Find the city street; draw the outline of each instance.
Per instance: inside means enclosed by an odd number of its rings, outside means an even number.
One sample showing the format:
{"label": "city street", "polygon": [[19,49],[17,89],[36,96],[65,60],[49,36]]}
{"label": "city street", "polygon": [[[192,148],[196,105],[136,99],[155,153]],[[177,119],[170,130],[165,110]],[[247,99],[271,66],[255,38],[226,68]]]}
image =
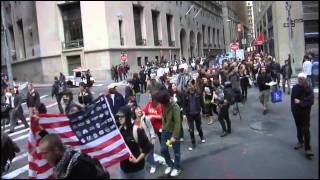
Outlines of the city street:
{"label": "city street", "polygon": [[[319,179],[319,1],[1,1],[1,62],[2,116],[10,114],[10,121],[16,121],[16,117],[22,118],[21,103],[26,119],[30,125],[28,105],[38,107],[40,112],[38,95],[33,90],[29,83],[39,92],[41,103],[45,104],[49,118],[40,120],[41,127],[51,134],[58,134],[63,143],[71,145],[99,161],[104,167],[119,161],[107,169],[112,179],[123,177],[143,179],[143,159],[140,155],[150,150],[150,142],[138,131],[142,126],[154,146],[156,166],[155,174],[145,157],[145,177],[152,179],[196,178],[249,179]],[[76,176],[92,179],[105,175],[99,167],[90,165],[90,157],[78,158],[86,155],[67,151],[57,140],[46,138],[48,142],[35,151],[40,136],[32,134],[28,143],[30,130],[19,120],[13,132],[3,118],[0,127],[20,148],[7,172],[3,173],[1,179],[54,178],[66,177],[72,179]],[[124,97],[126,85],[133,84],[126,92],[128,103],[135,98],[140,99],[139,104],[143,109],[152,96],[148,93],[140,94],[138,86],[146,81],[154,99],[166,105],[168,98],[156,90],[160,89],[155,80],[168,88],[172,86],[170,93],[188,118],[183,118],[184,141],[179,138],[181,154],[175,151],[176,157],[181,156],[181,170],[177,162],[165,176],[166,163],[161,153],[159,141],[154,142],[152,128],[167,141],[168,148],[174,138],[170,133],[177,135],[177,113],[172,105],[162,108],[145,107],[152,124],[140,120],[141,110],[136,111],[132,132],[127,110],[117,113],[121,98],[111,94],[113,104],[109,110],[104,101],[96,98],[108,92],[108,86],[118,80],[117,89]],[[69,116],[74,110],[74,104],[70,103],[67,92],[61,103],[69,117],[61,116],[55,97],[51,97],[53,82],[55,95],[65,93],[65,84],[73,93],[73,101],[79,104],[78,95],[81,87],[69,87],[83,85],[80,81],[91,86],[90,90],[96,100],[95,104],[90,104],[92,98],[85,88],[81,88],[80,101],[89,106],[84,112]],[[227,118],[226,102],[241,102],[244,97],[246,102],[235,104],[240,113],[233,115],[233,107],[228,108],[231,124],[227,119],[227,130],[221,120]],[[2,157],[10,157],[12,143],[2,143]],[[118,116],[123,127],[120,135],[111,117],[111,113]],[[204,139],[198,131],[200,112]],[[291,95],[286,94],[291,89],[295,120],[291,111]],[[312,89],[314,93],[314,102],[310,114],[311,98]],[[215,121],[206,116],[214,111]],[[28,165],[28,147],[32,150]],[[308,129],[312,137],[310,150]],[[49,164],[56,167],[54,175]],[[163,152],[166,158],[168,154],[163,146]],[[17,97],[15,89],[22,95]],[[221,103],[216,109],[213,104]],[[197,128],[191,126],[194,120]],[[129,161],[122,161],[130,155]],[[3,133],[2,142],[7,138]],[[162,119],[163,125],[156,121]],[[219,114],[220,123],[215,113]],[[172,155],[174,148],[169,148]],[[286,86],[286,93],[282,86]],[[161,118],[160,111],[164,112]]]}
{"label": "city street", "polygon": [[[315,103],[312,108],[311,117],[311,145],[315,155],[313,160],[306,159],[303,150],[294,150],[293,147],[297,141],[295,124],[290,109],[290,95],[284,94],[283,102],[275,104],[269,103],[270,111],[266,115],[262,115],[262,107],[258,100],[259,92],[257,88],[252,87],[248,91],[248,101],[244,104],[239,104],[242,119],[240,121],[239,116],[234,116],[230,113],[232,125],[232,134],[223,138],[219,137],[222,132],[220,124],[216,121],[213,125],[208,125],[204,120],[202,125],[206,142],[201,144],[199,136],[196,136],[197,140],[197,148],[192,151],[188,151],[187,147],[191,144],[186,122],[183,122],[185,135],[184,137],[185,141],[181,144],[181,156],[182,174],[177,178],[313,178],[315,179],[319,177],[319,146],[318,142],[319,138],[318,119],[319,114],[318,93],[315,93]],[[21,151],[14,160],[8,173],[4,174],[1,178],[28,178],[27,143],[28,129],[24,129],[24,125],[21,123],[15,128],[15,132],[9,135],[20,147]],[[51,98],[51,87],[44,87],[42,88],[37,88],[42,98],[41,101],[46,104],[49,113],[58,113],[58,108],[54,99]],[[146,164],[147,178],[171,178],[164,176],[164,166],[158,164],[156,173],[152,175],[149,174],[150,167]],[[92,89],[96,98],[100,93],[105,91],[107,85],[110,81],[98,83]],[[119,178],[119,164],[109,168],[108,170],[112,178]],[[144,105],[148,99],[148,95],[143,93],[140,105]],[[119,86],[118,89],[124,95],[124,86]],[[156,153],[160,154],[159,144],[156,147]],[[79,90],[76,88],[71,90],[76,94]],[[24,111],[26,116],[27,110],[26,105],[24,105]],[[5,132],[10,131],[7,124]],[[77,102],[77,96],[75,98]]]}

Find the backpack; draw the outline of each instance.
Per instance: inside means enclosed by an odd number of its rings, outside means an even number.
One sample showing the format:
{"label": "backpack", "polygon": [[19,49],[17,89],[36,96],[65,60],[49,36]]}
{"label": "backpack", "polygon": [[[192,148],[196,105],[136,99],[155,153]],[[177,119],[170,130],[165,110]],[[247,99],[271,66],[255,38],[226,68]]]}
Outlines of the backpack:
{"label": "backpack", "polygon": [[2,173],[8,171],[10,167],[12,160],[15,158],[16,154],[16,153],[20,152],[20,149],[15,142],[13,142],[11,138],[5,133],[2,133],[1,136],[1,169]]}

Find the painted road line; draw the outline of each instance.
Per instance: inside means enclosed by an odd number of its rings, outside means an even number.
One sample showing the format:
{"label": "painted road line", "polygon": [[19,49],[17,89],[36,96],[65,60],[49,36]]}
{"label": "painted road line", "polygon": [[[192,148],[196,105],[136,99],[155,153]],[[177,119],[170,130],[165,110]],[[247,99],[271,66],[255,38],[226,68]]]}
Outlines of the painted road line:
{"label": "painted road line", "polygon": [[103,84],[94,84],[93,87],[98,87],[103,86]]}
{"label": "painted road line", "polygon": [[[15,126],[14,130],[18,129],[22,127],[26,127],[24,126],[26,125],[22,124],[18,126]],[[10,129],[8,129],[3,132],[7,132],[6,133],[10,131]]]}
{"label": "painted road line", "polygon": [[15,135],[27,132],[29,131],[29,128],[25,129],[9,134],[9,137],[15,136]]}
{"label": "painted road line", "polygon": [[12,161],[12,163],[16,161],[20,160],[28,156],[28,155],[27,151],[26,153],[24,153],[20,155],[15,157]]}
{"label": "painted road line", "polygon": [[[6,128],[10,127],[10,123],[7,125],[5,125],[5,129]],[[28,118],[27,116],[26,121],[29,122],[30,120],[29,116]]]}
{"label": "painted road line", "polygon": [[[39,98],[42,99],[48,96],[49,95],[44,95]],[[23,103],[22,104],[22,105],[26,105],[26,102],[25,102]]]}
{"label": "painted road line", "polygon": [[55,103],[54,103],[50,105],[46,106],[46,108],[50,108],[58,104],[57,102]]}
{"label": "painted road line", "polygon": [[28,164],[24,166],[9,173],[1,177],[3,179],[12,179],[27,171],[28,171]]}
{"label": "painted road line", "polygon": [[28,137],[28,134],[21,136],[17,138],[13,139],[14,142],[24,139]]}

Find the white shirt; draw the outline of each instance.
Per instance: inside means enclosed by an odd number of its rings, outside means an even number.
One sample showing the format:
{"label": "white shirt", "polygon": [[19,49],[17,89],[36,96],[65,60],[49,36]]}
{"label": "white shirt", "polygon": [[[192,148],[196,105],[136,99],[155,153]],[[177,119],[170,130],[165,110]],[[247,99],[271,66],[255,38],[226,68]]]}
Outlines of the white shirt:
{"label": "white shirt", "polygon": [[111,100],[112,98],[112,102],[113,104],[111,105],[114,105],[114,100],[115,94],[110,94]]}
{"label": "white shirt", "polygon": [[308,75],[312,75],[312,63],[309,61],[305,61],[303,64],[303,71],[308,77]]}

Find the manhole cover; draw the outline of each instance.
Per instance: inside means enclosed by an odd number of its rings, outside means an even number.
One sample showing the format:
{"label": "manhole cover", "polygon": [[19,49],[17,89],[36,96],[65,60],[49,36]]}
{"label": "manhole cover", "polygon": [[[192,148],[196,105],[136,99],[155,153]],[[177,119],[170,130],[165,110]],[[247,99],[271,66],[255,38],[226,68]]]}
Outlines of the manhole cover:
{"label": "manhole cover", "polygon": [[275,123],[273,122],[268,121],[264,121],[262,122],[258,122],[252,123],[248,126],[252,129],[260,131],[268,131],[273,129],[275,125]]}

